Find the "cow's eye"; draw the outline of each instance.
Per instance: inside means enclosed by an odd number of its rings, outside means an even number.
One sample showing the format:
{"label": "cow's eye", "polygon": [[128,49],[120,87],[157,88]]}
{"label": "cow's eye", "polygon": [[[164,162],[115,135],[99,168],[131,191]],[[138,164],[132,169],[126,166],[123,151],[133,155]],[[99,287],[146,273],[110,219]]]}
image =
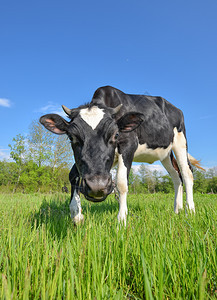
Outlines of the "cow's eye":
{"label": "cow's eye", "polygon": [[119,133],[118,131],[115,135],[115,139],[117,139],[119,135]]}

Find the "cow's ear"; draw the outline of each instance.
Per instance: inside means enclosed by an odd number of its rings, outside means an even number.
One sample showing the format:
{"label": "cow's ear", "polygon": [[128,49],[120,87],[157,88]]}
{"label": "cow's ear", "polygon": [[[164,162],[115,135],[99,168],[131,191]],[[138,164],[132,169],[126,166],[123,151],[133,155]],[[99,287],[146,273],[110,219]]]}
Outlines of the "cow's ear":
{"label": "cow's ear", "polygon": [[122,116],[117,122],[118,127],[121,132],[130,132],[134,130],[141,124],[143,120],[142,119],[143,114],[141,113],[133,112],[129,112]]}
{"label": "cow's ear", "polygon": [[45,115],[40,118],[40,122],[45,128],[54,133],[60,135],[65,134],[67,131],[68,125],[69,125],[67,121],[65,120],[60,116],[56,114],[48,114],[46,115]]}

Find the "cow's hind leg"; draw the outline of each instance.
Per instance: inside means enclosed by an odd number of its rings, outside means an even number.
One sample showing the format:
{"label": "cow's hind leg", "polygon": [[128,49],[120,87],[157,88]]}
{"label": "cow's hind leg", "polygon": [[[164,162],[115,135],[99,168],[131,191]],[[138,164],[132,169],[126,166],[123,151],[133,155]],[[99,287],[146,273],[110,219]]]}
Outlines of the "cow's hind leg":
{"label": "cow's hind leg", "polygon": [[162,161],[161,162],[167,171],[170,175],[172,179],[174,186],[175,191],[174,210],[175,213],[178,213],[180,209],[183,209],[183,188],[182,181],[180,177],[179,173],[173,162],[174,158],[171,151],[171,154],[167,154],[169,155]]}
{"label": "cow's hind leg", "polygon": [[82,211],[80,199],[79,190],[78,191],[79,185],[79,174],[77,170],[76,165],[74,165],[71,170],[69,176],[69,177],[71,184],[71,194],[70,209],[71,217],[76,225],[83,221],[84,217],[82,213],[80,212]]}
{"label": "cow's hind leg", "polygon": [[195,208],[193,198],[193,176],[191,168],[188,160],[187,147],[187,142],[183,132],[175,132],[173,146],[172,148],[175,154],[178,165],[182,175],[186,190],[186,207],[191,211],[195,212]]}

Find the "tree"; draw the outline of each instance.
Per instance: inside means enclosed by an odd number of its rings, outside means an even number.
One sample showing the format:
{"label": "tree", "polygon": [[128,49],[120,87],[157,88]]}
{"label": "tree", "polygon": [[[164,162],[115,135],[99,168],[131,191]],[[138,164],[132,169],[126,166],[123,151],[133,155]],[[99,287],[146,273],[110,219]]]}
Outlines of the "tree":
{"label": "tree", "polygon": [[155,192],[155,180],[152,173],[150,169],[143,164],[141,164],[138,171],[139,175],[140,181],[144,188],[147,189],[148,194],[150,191],[151,193]]}
{"label": "tree", "polygon": [[217,176],[213,177],[213,178],[208,180],[207,192],[215,193],[216,195],[217,191]]}
{"label": "tree", "polygon": [[65,135],[55,135],[43,127],[40,122],[35,120],[31,123],[29,132],[28,141],[29,146],[30,158],[40,167],[44,165],[50,165],[54,172],[54,168],[59,167],[64,167],[68,166],[72,164],[72,158],[73,154],[68,139]]}
{"label": "tree", "polygon": [[207,181],[206,179],[207,187],[206,192],[213,193],[217,193],[217,167],[212,167],[214,168],[210,168],[206,173],[206,175]]}
{"label": "tree", "polygon": [[15,184],[17,180],[18,174],[18,169],[16,163],[14,162],[0,161],[0,185],[2,185],[6,186]]}
{"label": "tree", "polygon": [[142,163],[139,168],[138,171],[138,173],[141,184],[145,185],[146,181],[145,179],[147,174],[147,167]]}
{"label": "tree", "polygon": [[200,171],[196,169],[194,169],[194,185],[193,187],[195,192],[204,193],[205,193],[207,189],[207,185],[206,174],[204,171]]}
{"label": "tree", "polygon": [[155,192],[159,192],[161,188],[161,181],[162,181],[161,179],[163,175],[162,174],[162,173],[156,170],[154,170],[152,174],[153,178],[154,188]]}
{"label": "tree", "polygon": [[49,164],[49,161],[52,155],[53,135],[53,134],[44,128],[39,122],[40,121],[33,120],[29,128],[28,142],[29,148],[29,160],[33,160],[40,168],[43,165]]}
{"label": "tree", "polygon": [[214,168],[209,168],[207,172],[206,173],[206,178],[211,179],[214,177],[217,177],[217,167],[212,167]]}
{"label": "tree", "polygon": [[134,193],[135,194],[140,193],[138,192],[142,192],[141,191],[140,185],[141,186],[138,174],[135,172],[134,171],[132,167],[129,174],[129,191]]}
{"label": "tree", "polygon": [[51,165],[53,169],[58,167],[60,168],[71,167],[71,166],[73,162],[73,153],[68,139],[69,138],[64,135],[60,135],[56,136],[53,142],[53,149],[52,154],[50,159]]}
{"label": "tree", "polygon": [[174,190],[174,186],[171,178],[169,175],[166,175],[162,176],[161,180],[161,184],[159,186],[159,192],[168,193],[172,192]]}
{"label": "tree", "polygon": [[10,157],[15,161],[18,168],[17,180],[14,188],[13,192],[15,192],[19,183],[22,172],[24,167],[26,151],[25,140],[24,136],[23,136],[20,134],[19,134],[14,138],[13,139],[13,145],[9,144],[10,149],[11,147]]}

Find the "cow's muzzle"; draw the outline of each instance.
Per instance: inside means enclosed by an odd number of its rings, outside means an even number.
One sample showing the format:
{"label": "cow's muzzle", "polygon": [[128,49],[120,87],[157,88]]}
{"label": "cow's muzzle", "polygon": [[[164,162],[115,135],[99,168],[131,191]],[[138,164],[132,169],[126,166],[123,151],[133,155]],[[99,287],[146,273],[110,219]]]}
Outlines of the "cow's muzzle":
{"label": "cow's muzzle", "polygon": [[82,181],[82,191],[86,199],[93,202],[100,202],[105,200],[108,195],[112,192],[113,188],[111,175],[110,174],[108,175],[97,175],[91,176],[89,175],[84,177]]}

